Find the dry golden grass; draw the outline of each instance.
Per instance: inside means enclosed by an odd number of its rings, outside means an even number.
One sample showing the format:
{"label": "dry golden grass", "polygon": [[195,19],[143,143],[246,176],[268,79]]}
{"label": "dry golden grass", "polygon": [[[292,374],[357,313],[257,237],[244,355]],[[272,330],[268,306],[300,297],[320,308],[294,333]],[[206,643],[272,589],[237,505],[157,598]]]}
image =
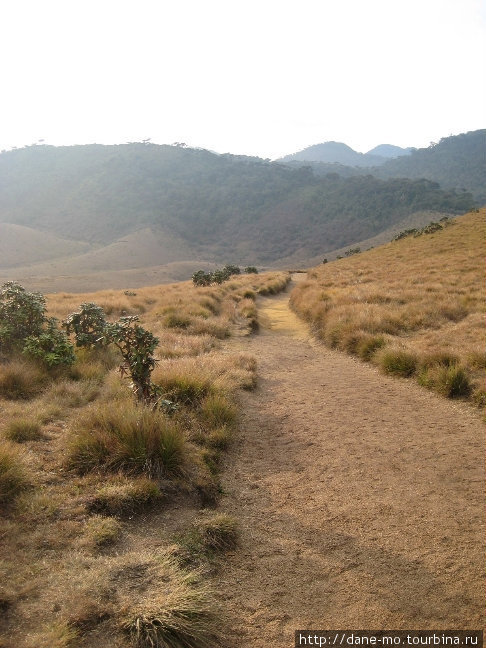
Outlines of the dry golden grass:
{"label": "dry golden grass", "polygon": [[[451,220],[441,231],[416,237],[408,237],[360,254],[309,270],[307,280],[296,287],[290,296],[293,309],[312,324],[317,335],[331,347],[346,351],[377,363],[386,371],[400,375],[417,375],[422,384],[450,396],[468,396],[481,403],[485,340],[484,319],[485,291],[482,267],[486,237],[485,209]],[[436,368],[442,363],[437,359],[445,353],[457,359],[452,363],[462,378],[462,388],[450,389],[443,384],[452,381],[450,368],[447,376]],[[405,353],[410,359],[404,363]]]}
{"label": "dry golden grass", "polygon": [[[191,527],[201,505],[214,504],[219,497],[219,457],[234,433],[238,389],[252,389],[256,383],[256,361],[250,356],[226,352],[222,340],[230,335],[245,335],[255,328],[254,295],[279,291],[289,282],[287,272],[236,277],[221,286],[197,288],[190,282],[123,291],[77,294],[59,293],[48,297],[49,314],[63,319],[85,301],[100,304],[111,321],[125,314],[139,314],[141,325],[155,334],[160,342],[155,354],[158,361],[153,378],[180,407],[174,414],[154,413],[135,406],[129,382],[118,374],[119,357],[115,349],[76,350],[76,364],[62,371],[47,372],[21,358],[0,365],[0,539],[4,553],[0,566],[0,601],[4,615],[2,628],[8,644],[24,648],[70,648],[79,644],[97,648],[105,647],[107,635],[118,646],[163,644],[170,635],[173,645],[217,646],[218,638],[209,596],[198,574],[183,571],[167,549],[173,541],[171,529]],[[161,429],[170,429],[173,454]],[[144,550],[147,540],[157,547],[156,553]]]}

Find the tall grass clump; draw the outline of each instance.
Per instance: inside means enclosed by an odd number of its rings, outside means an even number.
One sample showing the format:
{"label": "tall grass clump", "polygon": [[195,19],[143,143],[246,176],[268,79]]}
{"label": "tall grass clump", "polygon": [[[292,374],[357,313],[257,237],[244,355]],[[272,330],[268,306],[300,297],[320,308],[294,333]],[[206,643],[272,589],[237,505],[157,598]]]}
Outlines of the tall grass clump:
{"label": "tall grass clump", "polygon": [[417,366],[417,357],[407,351],[390,349],[383,351],[379,358],[379,364],[381,368],[385,373],[402,377],[410,377],[415,373]]}
{"label": "tall grass clump", "polygon": [[40,393],[49,379],[46,371],[34,363],[30,361],[22,359],[12,359],[0,365],[0,396],[12,400],[28,400]]}
{"label": "tall grass clump", "polygon": [[211,595],[207,584],[202,582],[198,572],[181,569],[174,556],[168,554],[157,559],[157,563],[150,566],[148,575],[158,587],[150,587],[137,597],[131,596],[126,602],[122,627],[137,648],[216,648],[221,645],[221,630],[215,613]]}
{"label": "tall grass clump", "polygon": [[227,396],[221,393],[213,393],[206,397],[201,406],[201,415],[204,422],[208,424],[212,428],[217,428],[230,427],[235,423],[236,417],[236,409],[234,404],[230,402]]}
{"label": "tall grass clump", "polygon": [[26,418],[19,419],[14,419],[7,424],[4,435],[8,440],[20,443],[33,440],[37,440],[42,438],[41,430],[41,426],[39,422],[35,420]]}
{"label": "tall grass clump", "polygon": [[170,477],[182,473],[185,457],[185,444],[183,434],[177,424],[158,411],[154,411],[142,405],[136,406],[129,402],[121,402],[114,404],[105,404],[92,407],[75,423],[73,436],[68,453],[68,464],[81,474],[96,469],[114,472],[143,473],[150,477],[161,476]]}
{"label": "tall grass clump", "polygon": [[13,502],[18,495],[29,486],[29,479],[27,470],[20,454],[13,445],[5,441],[0,441],[0,509],[6,507]]}
{"label": "tall grass clump", "polygon": [[118,516],[132,514],[151,507],[162,501],[164,496],[156,482],[147,478],[141,477],[137,479],[122,479],[118,478],[116,483],[113,483],[103,486],[91,500],[88,505],[89,510],[97,513]]}
{"label": "tall grass clump", "polygon": [[431,366],[424,367],[418,377],[419,383],[431,389],[448,398],[460,398],[470,396],[473,390],[469,377],[464,368],[454,363],[449,364],[438,364]]}
{"label": "tall grass clump", "polygon": [[228,551],[236,548],[238,541],[237,521],[231,516],[224,514],[219,514],[201,522],[197,526],[197,531],[200,537],[202,545],[207,549],[214,551],[221,552]]}

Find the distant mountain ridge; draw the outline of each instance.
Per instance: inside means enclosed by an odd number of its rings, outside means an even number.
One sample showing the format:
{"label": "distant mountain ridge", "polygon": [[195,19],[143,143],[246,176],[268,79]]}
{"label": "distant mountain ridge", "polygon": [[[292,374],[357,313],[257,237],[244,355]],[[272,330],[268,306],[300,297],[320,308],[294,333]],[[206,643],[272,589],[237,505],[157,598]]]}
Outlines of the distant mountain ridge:
{"label": "distant mountain ridge", "polygon": [[[390,159],[383,156],[395,152],[393,145],[380,145],[368,153],[382,152],[379,164],[369,164],[373,158],[356,152],[347,156],[348,162],[313,161],[307,158],[305,151],[325,145],[317,145],[292,156],[288,156],[285,163],[295,168],[302,166],[310,166],[317,175],[324,176],[330,173],[336,173],[343,177],[351,177],[370,174],[383,179],[400,177],[414,179],[424,178],[440,184],[442,188],[464,190],[471,193],[479,205],[486,204],[486,128],[457,135],[446,137],[426,148],[414,149],[401,149],[409,153]],[[326,151],[338,150],[335,146],[325,146]],[[339,150],[349,149],[346,145],[340,145]],[[355,158],[354,154],[361,157]]]}
{"label": "distant mountain ridge", "polygon": [[349,166],[365,167],[378,166],[385,163],[388,159],[411,154],[411,148],[403,148],[388,144],[382,144],[364,154],[356,151],[344,143],[332,141],[322,143],[310,146],[296,153],[285,156],[276,161],[284,163],[299,161],[319,162]]}

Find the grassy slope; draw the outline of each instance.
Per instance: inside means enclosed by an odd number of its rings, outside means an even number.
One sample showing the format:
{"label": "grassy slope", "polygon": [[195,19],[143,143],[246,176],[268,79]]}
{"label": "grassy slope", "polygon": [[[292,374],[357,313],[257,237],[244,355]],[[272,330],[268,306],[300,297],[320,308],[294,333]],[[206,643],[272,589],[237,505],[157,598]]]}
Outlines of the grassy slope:
{"label": "grassy slope", "polygon": [[[371,360],[390,373],[415,375],[419,382],[446,395],[466,395],[484,407],[486,396],[481,383],[486,365],[484,322],[485,289],[481,270],[486,238],[486,209],[456,218],[440,231],[415,237],[408,237],[351,257],[317,267],[309,271],[308,280],[297,286],[291,295],[291,303],[296,312],[312,324],[318,336],[328,345],[357,355],[366,360]],[[454,386],[462,377],[462,387],[455,391]]]}
{"label": "grassy slope", "polygon": [[[0,569],[0,645],[29,648],[69,648],[76,645],[105,648],[107,635],[116,647],[147,646],[165,631],[152,622],[157,616],[177,638],[195,633],[194,647],[218,646],[215,619],[200,571],[212,569],[210,557],[234,543],[234,522],[200,511],[202,505],[214,504],[218,496],[218,460],[231,438],[236,415],[235,394],[239,388],[251,389],[255,383],[255,360],[246,355],[226,353],[221,340],[232,333],[244,333],[255,326],[255,294],[281,290],[289,280],[286,272],[236,277],[220,286],[198,289],[189,282],[128,292],[112,290],[80,295],[61,293],[48,297],[49,314],[63,318],[83,301],[96,301],[112,321],[122,314],[139,314],[142,325],[159,337],[158,362],[153,379],[180,408],[174,416],[158,415],[135,406],[127,382],[117,372],[118,359],[111,350],[94,353],[78,350],[78,359],[71,369],[50,373],[21,359],[0,363],[0,536],[3,548]],[[144,463],[140,442],[142,431],[153,445],[161,425],[166,445],[172,438],[172,464],[160,471],[155,463]],[[98,447],[93,439],[112,447],[114,463],[91,464]],[[122,445],[112,434],[120,429]],[[186,571],[196,565],[198,573]],[[159,584],[165,582],[162,597]]]}

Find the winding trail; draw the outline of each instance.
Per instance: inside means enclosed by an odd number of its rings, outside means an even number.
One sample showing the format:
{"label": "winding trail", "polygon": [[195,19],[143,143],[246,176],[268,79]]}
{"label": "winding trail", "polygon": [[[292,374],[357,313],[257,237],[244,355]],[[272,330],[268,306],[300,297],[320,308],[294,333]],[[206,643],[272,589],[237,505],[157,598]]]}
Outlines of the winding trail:
{"label": "winding trail", "polygon": [[241,530],[240,548],[229,556],[220,574],[219,598],[228,615],[231,648],[291,648],[295,629],[438,629],[483,628],[484,556],[484,424],[471,407],[441,398],[408,381],[386,377],[370,366],[338,352],[329,351],[310,337],[306,326],[288,308],[288,293],[260,300],[261,333],[232,341],[230,349],[248,352],[258,359],[260,382],[256,392],[243,394],[241,432],[224,470],[222,510],[237,517]]}

